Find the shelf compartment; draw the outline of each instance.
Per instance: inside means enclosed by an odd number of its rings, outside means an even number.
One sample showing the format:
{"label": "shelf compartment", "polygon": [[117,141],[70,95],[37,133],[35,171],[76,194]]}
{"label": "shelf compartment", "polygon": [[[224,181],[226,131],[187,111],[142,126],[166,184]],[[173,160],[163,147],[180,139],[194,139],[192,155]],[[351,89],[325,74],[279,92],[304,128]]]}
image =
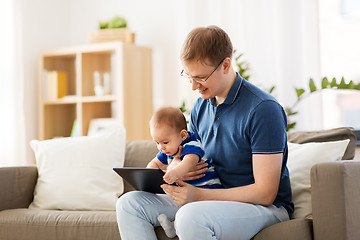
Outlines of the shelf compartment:
{"label": "shelf compartment", "polygon": [[[39,94],[39,120],[39,139],[47,139],[59,136],[70,136],[73,124],[76,118],[79,131],[76,135],[83,136],[87,135],[91,119],[99,118],[114,118],[127,128],[127,140],[151,139],[148,128],[148,122],[152,114],[152,52],[150,48],[119,42],[106,42],[67,47],[44,51],[40,54],[39,65]],[[68,94],[61,98],[52,98],[53,88],[52,81],[47,81],[52,88],[44,89],[45,71],[65,71],[68,75]],[[104,73],[110,73],[110,92],[97,90],[95,95],[94,74],[97,70],[102,77]]]}
{"label": "shelf compartment", "polygon": [[112,55],[115,53],[112,51],[103,51],[101,52],[97,52],[83,53],[82,56],[82,96],[95,96],[95,92],[94,87],[95,85],[94,74],[97,70],[100,74],[101,83],[103,86],[103,77],[104,73],[110,73],[110,90],[111,88],[112,77],[111,74],[112,70],[111,67]]}
{"label": "shelf compartment", "polygon": [[59,105],[61,104],[49,105],[44,105],[44,139],[51,139],[57,137],[70,137],[72,128],[75,118],[76,120],[76,104],[65,104]]}
{"label": "shelf compartment", "polygon": [[110,102],[90,102],[86,103],[82,103],[82,111],[83,112],[82,117],[82,133],[84,136],[88,134],[89,125],[91,120],[97,118],[111,118],[112,116],[112,103]]}
{"label": "shelf compartment", "polygon": [[75,53],[70,55],[52,56],[45,56],[43,59],[43,68],[47,71],[62,71],[66,73],[67,74],[68,86],[68,95],[76,95],[76,57]]}

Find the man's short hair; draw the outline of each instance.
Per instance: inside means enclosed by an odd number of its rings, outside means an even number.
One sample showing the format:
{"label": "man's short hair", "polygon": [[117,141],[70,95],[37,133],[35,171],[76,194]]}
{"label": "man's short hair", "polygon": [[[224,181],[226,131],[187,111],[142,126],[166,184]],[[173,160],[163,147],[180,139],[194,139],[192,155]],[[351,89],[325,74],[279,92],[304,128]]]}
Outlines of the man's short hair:
{"label": "man's short hair", "polygon": [[174,129],[179,132],[184,129],[187,130],[187,124],[186,119],[182,112],[178,108],[172,107],[163,107],[156,111],[153,115],[149,123],[150,127],[160,127],[165,125],[170,127]]}
{"label": "man's short hair", "polygon": [[232,58],[233,48],[232,43],[227,33],[222,29],[216,26],[209,26],[207,27],[201,27],[193,29],[188,35],[183,45],[181,53],[181,59],[184,63],[191,61],[199,61],[203,63],[207,61],[215,67],[219,62],[228,57]]}

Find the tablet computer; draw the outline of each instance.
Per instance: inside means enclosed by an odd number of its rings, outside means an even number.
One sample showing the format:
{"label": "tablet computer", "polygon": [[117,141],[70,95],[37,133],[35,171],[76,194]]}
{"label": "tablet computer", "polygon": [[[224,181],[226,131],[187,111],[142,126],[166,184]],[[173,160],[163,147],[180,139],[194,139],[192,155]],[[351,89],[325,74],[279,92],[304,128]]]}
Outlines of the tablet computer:
{"label": "tablet computer", "polygon": [[137,190],[141,191],[145,191],[153,193],[159,193],[164,194],[164,192],[160,186],[165,183],[163,179],[164,172],[160,169],[150,168],[141,168],[126,167],[122,168],[113,168],[113,170],[123,178],[127,182],[133,187]]}

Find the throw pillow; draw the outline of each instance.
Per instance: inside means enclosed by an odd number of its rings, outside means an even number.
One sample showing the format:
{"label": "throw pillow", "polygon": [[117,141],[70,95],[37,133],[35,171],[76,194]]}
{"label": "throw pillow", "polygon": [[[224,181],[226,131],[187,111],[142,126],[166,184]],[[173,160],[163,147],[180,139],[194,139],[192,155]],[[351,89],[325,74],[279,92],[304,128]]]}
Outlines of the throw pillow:
{"label": "throw pillow", "polygon": [[312,142],[325,142],[338,141],[348,139],[350,139],[350,141],[342,159],[343,160],[349,160],[354,159],[355,152],[356,146],[356,136],[353,128],[349,127],[342,127],[338,128],[314,131],[302,131],[288,132],[288,141],[294,143],[302,144]]}
{"label": "throw pillow", "polygon": [[113,171],[112,167],[122,167],[124,163],[125,139],[125,128],[118,128],[118,129],[90,136],[55,139],[42,141],[32,140],[30,144],[35,154],[38,171],[38,180],[35,188],[33,201],[29,207],[30,208],[72,210],[115,210],[115,205],[118,198],[123,193],[123,180]]}
{"label": "throw pillow", "polygon": [[312,166],[318,163],[336,161],[341,159],[345,151],[350,140],[346,140],[329,142],[315,143],[317,142],[298,144],[288,142],[288,159],[287,166],[289,171],[292,190],[292,196],[295,208],[292,218],[311,218],[312,214],[311,201],[310,171]]}

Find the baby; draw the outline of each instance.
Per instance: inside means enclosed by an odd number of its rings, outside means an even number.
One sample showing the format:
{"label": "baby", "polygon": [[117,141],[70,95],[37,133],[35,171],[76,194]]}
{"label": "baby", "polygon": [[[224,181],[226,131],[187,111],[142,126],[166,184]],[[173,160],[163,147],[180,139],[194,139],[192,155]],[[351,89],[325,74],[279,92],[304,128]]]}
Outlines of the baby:
{"label": "baby", "polygon": [[[208,188],[222,188],[220,181],[213,167],[210,160],[206,159],[204,151],[200,142],[194,133],[187,131],[187,123],[185,117],[179,109],[171,107],[164,107],[155,112],[150,121],[150,129],[151,135],[157,145],[159,152],[154,159],[153,158],[147,166],[149,168],[158,168],[163,169],[167,164],[167,169],[164,177],[164,181],[169,184],[173,183],[177,180],[182,178],[184,175],[190,171],[203,159],[208,165],[208,169],[205,173],[204,177],[186,182],[197,187]],[[172,223],[168,221],[165,215],[161,214],[158,219],[160,223],[169,237],[173,237],[176,235]],[[183,148],[180,156],[180,160],[173,160],[175,155],[178,153],[180,145]],[[172,233],[168,235],[169,231]]]}

